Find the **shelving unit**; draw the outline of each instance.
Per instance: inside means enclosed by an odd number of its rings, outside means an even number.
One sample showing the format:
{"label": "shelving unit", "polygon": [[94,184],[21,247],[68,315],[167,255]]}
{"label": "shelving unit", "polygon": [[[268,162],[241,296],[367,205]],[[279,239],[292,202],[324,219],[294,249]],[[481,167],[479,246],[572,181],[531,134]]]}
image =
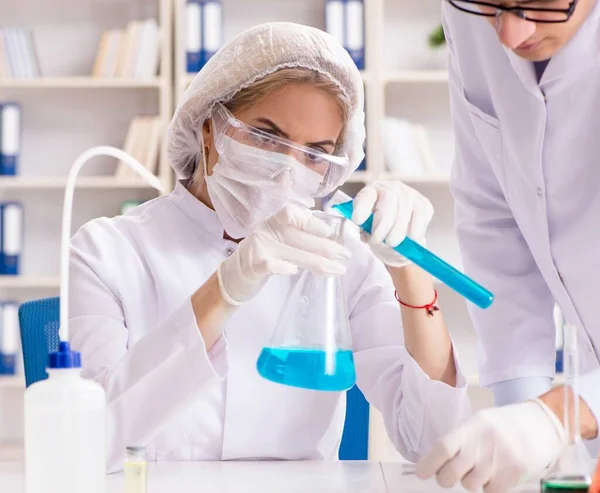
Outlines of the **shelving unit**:
{"label": "shelving unit", "polygon": [[[46,177],[26,176],[6,177],[0,176],[0,190],[52,190],[65,188],[67,179],[64,177]],[[152,189],[152,187],[142,180],[128,180],[118,179],[112,176],[95,176],[91,177],[85,176],[78,178],[76,185],[78,189]]]}
{"label": "shelving unit", "polygon": [[148,80],[117,78],[101,78],[85,77],[45,77],[29,79],[0,79],[0,89],[103,89],[160,89],[171,84],[169,78],[155,78]]}
{"label": "shelving unit", "polygon": [[18,276],[0,276],[0,289],[37,289],[35,290],[46,289],[58,290],[60,287],[60,277],[40,277]]}
{"label": "shelving unit", "polygon": [[8,376],[2,375],[0,378],[0,389],[25,389],[25,381],[24,377],[20,376]]}
{"label": "shelving unit", "polygon": [[390,84],[393,83],[448,83],[448,75],[447,71],[441,70],[408,70],[404,71],[388,72],[384,78],[386,83]]}
{"label": "shelving unit", "polygon": [[[130,117],[140,114],[159,114],[166,128],[172,114],[173,95],[172,72],[172,0],[147,0],[123,1],[123,8],[106,8],[99,4],[82,6],[72,0],[54,0],[51,12],[41,0],[33,0],[35,5],[24,6],[17,2],[2,3],[0,17],[4,22],[15,25],[26,25],[32,29],[44,77],[28,79],[0,79],[0,99],[20,102],[23,112],[23,137],[18,176],[0,176],[0,199],[22,200],[25,210],[25,239],[22,270],[24,277],[0,277],[0,287],[6,297],[18,291],[21,298],[24,290],[57,290],[59,286],[58,268],[62,195],[68,171],[76,157],[87,148],[97,145],[123,146]],[[101,33],[109,29],[124,28],[129,21],[153,17],[158,20],[161,49],[158,75],[149,79],[115,78],[96,78],[89,76]],[[77,190],[86,191],[85,201],[75,200],[75,227],[100,215],[113,215],[121,202],[130,199],[144,199],[155,194],[144,181],[135,179],[122,180],[107,174],[115,169],[116,161],[109,158],[99,158],[87,165],[77,183]],[[172,189],[173,176],[162,145],[157,174],[167,192]],[[53,260],[45,265],[55,265],[54,271],[42,276],[37,270],[42,256]],[[59,43],[68,40],[71,47],[68,51],[60,49]],[[38,192],[61,192],[45,195],[41,201]],[[56,14],[62,9],[70,13],[66,17]],[[47,219],[40,221],[41,214]]]}

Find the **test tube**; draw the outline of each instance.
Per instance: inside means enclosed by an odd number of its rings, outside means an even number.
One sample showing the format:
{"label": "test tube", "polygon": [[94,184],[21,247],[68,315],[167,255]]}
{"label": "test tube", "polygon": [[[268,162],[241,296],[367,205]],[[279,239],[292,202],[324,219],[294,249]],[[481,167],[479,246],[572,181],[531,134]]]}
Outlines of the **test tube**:
{"label": "test tube", "polygon": [[125,488],[125,493],[147,493],[147,462],[145,458],[145,447],[135,446],[130,446],[126,448],[126,456],[124,466]]}

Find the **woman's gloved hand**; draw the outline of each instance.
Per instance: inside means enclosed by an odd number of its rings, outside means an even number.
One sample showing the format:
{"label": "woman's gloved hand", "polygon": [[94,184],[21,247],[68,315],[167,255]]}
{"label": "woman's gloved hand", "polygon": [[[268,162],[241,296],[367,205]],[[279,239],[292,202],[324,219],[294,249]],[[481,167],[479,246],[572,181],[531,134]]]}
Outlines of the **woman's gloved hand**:
{"label": "woman's gloved hand", "polygon": [[368,185],[359,192],[354,200],[352,221],[361,226],[366,221],[370,214],[374,216],[371,236],[363,232],[363,238],[370,246],[374,254],[387,265],[393,267],[402,267],[412,263],[393,249],[398,245],[408,236],[415,241],[424,246],[426,230],[433,216],[434,210],[429,200],[418,192],[399,181],[377,181]]}
{"label": "woman's gloved hand", "polygon": [[332,234],[331,227],[313,215],[310,210],[294,205],[289,205],[264,222],[239,244],[238,250],[220,265],[218,271],[219,286],[223,297],[229,304],[236,306],[246,302],[257,294],[271,275],[292,275],[298,272],[300,267],[321,275],[341,275],[346,271],[345,263],[351,256],[351,252],[341,244],[330,238]]}
{"label": "woman's gloved hand", "polygon": [[542,401],[537,400],[517,404],[483,410],[477,413],[457,429],[443,437],[427,456],[421,459],[417,465],[416,473],[420,479],[427,479],[435,475],[439,484],[447,488],[460,481],[467,490],[475,492],[483,489],[484,493],[504,493],[521,481],[533,477],[541,475],[545,469],[552,465],[561,452],[565,436],[564,428],[556,415]]}

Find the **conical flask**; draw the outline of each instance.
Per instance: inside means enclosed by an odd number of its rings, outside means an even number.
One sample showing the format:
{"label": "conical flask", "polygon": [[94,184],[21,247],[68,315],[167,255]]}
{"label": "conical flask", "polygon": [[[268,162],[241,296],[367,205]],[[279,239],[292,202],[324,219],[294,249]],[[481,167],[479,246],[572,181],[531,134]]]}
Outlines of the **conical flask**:
{"label": "conical flask", "polygon": [[[355,382],[355,372],[348,315],[341,277],[337,276],[326,277],[317,275],[302,269],[292,280],[292,288],[284,304],[274,331],[268,344],[262,350],[257,362],[257,368],[260,375],[269,380],[282,384],[301,388],[324,391],[342,391],[351,388]],[[331,238],[343,243],[344,218],[324,213],[314,212],[318,217],[330,225],[332,231]]]}
{"label": "conical flask", "polygon": [[540,489],[544,493],[586,493],[591,483],[590,469],[591,459],[581,437],[579,422],[579,397],[578,393],[579,375],[579,369],[578,346],[575,327],[566,323],[563,327],[564,349],[564,368],[566,380],[564,391],[564,415],[565,443],[562,451],[557,461],[542,480]]}

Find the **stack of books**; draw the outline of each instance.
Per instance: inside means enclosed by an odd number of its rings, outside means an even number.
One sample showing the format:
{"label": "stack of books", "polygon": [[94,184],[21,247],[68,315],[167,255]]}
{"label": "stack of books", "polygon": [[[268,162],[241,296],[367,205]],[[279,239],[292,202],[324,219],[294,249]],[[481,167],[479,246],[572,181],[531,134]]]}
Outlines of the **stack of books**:
{"label": "stack of books", "polygon": [[108,77],[150,79],[156,76],[158,69],[160,49],[160,34],[156,19],[146,19],[148,20],[130,22],[125,31],[115,30],[104,32],[101,36],[94,65],[92,71],[92,77]]}
{"label": "stack of books", "polygon": [[0,78],[33,78],[40,77],[41,73],[32,32],[26,28],[7,27],[0,29]]}
{"label": "stack of books", "polygon": [[[163,123],[159,116],[138,116],[131,120],[124,144],[123,149],[148,169],[151,173],[156,174],[158,166],[159,157],[163,133]],[[120,179],[127,180],[135,179],[139,177],[128,165],[123,162],[119,162],[115,172],[115,176]]]}

